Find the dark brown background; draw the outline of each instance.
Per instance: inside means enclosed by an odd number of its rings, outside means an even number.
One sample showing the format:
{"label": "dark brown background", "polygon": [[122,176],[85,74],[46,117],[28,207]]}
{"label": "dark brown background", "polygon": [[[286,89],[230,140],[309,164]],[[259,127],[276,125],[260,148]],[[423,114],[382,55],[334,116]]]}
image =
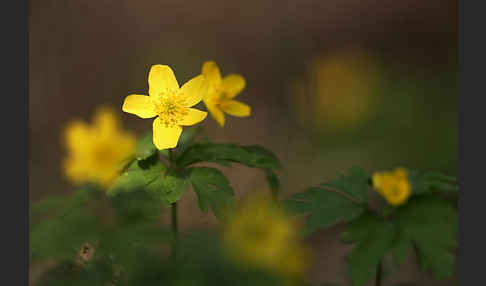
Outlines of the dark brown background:
{"label": "dark brown background", "polygon": [[[199,73],[203,61],[211,59],[219,63],[223,73],[241,73],[247,80],[247,89],[238,99],[252,105],[253,113],[249,119],[228,118],[226,129],[219,128],[213,120],[205,120],[206,133],[215,141],[263,145],[276,152],[284,167],[281,174],[283,197],[329,179],[353,165],[358,165],[370,170],[408,163],[404,161],[397,162],[393,154],[401,152],[391,146],[383,151],[388,156],[378,157],[366,149],[374,141],[358,146],[328,147],[315,140],[311,132],[297,124],[286,96],[290,81],[304,71],[303,66],[316,55],[356,48],[367,50],[379,56],[382,62],[400,66],[400,77],[405,80],[418,70],[431,77],[444,72],[455,72],[457,36],[457,2],[445,0],[360,1],[356,0],[248,1],[194,1],[116,0],[76,1],[32,0],[30,11],[30,193],[32,201],[52,193],[69,193],[73,187],[61,176],[60,163],[64,154],[59,137],[65,122],[77,116],[88,121],[97,105],[109,104],[119,109],[125,128],[134,130],[140,134],[150,128],[151,122],[121,113],[122,100],[130,93],[146,93],[148,71],[151,64],[168,64],[173,68],[179,81],[184,82]],[[348,248],[337,241],[341,227],[314,235],[309,240],[317,257],[309,277],[312,282],[345,282],[343,260]],[[236,166],[224,171],[229,177],[238,196],[246,192],[264,186],[263,175],[251,169]],[[214,224],[213,216],[199,213],[194,193],[188,191],[180,203],[182,228]],[[454,285],[455,278],[448,282],[429,282],[427,275],[420,274],[411,257],[403,271],[385,279],[387,285],[395,281],[422,281],[428,285]],[[454,172],[457,159],[456,149],[449,149],[440,154],[446,163],[425,160],[419,167],[430,168],[435,167]],[[444,126],[432,111],[429,119],[438,121],[431,130],[450,128],[454,139],[455,126]],[[443,116],[456,121],[457,114],[454,108]],[[444,96],[456,97],[456,90],[449,90]],[[419,137],[415,140],[431,141],[435,139]],[[427,153],[433,149],[412,151]]]}

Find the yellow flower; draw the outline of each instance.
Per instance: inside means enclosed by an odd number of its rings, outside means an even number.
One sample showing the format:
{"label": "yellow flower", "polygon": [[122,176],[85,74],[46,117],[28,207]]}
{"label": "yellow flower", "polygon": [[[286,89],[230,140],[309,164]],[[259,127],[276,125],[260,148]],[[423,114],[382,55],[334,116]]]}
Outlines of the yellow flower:
{"label": "yellow flower", "polygon": [[246,117],[250,115],[251,109],[249,106],[233,99],[245,88],[245,80],[241,75],[235,74],[230,74],[223,78],[221,77],[220,70],[214,61],[208,61],[203,64],[202,70],[202,74],[208,82],[209,86],[207,94],[203,98],[203,100],[213,118],[223,127],[225,123],[225,117],[224,113],[239,117]]}
{"label": "yellow flower", "polygon": [[310,125],[323,132],[349,130],[357,127],[374,117],[381,96],[376,91],[379,84],[381,72],[376,60],[371,56],[361,51],[344,51],[333,55],[315,58],[309,67],[308,76],[296,79],[290,87],[290,94],[291,106],[294,110],[298,120],[304,125]]}
{"label": "yellow flower", "polygon": [[68,155],[63,166],[66,177],[74,183],[92,182],[100,185],[106,187],[118,176],[123,161],[133,154],[135,150],[136,140],[135,136],[127,132],[124,132],[119,125],[118,119],[111,108],[100,108],[95,112],[93,124],[89,125],[82,121],[76,120],[68,123],[63,136],[64,143],[68,151]]}
{"label": "yellow flower", "polygon": [[402,168],[397,168],[393,171],[389,172],[378,172],[374,173],[372,177],[373,187],[386,199],[389,204],[396,206],[405,203],[411,194],[411,187],[410,183],[408,179],[408,173],[406,169]]}
{"label": "yellow flower", "polygon": [[153,122],[153,141],[156,147],[161,150],[176,147],[182,131],[182,126],[188,126],[196,124],[200,122],[206,118],[207,112],[201,111],[196,109],[190,108],[200,102],[207,90],[207,86],[202,75],[197,76],[191,79],[180,88],[173,71],[168,65],[153,65],[150,70],[148,78],[149,90],[149,96],[134,94],[127,96],[124,101],[122,111],[133,114],[145,119],[150,118],[157,117]]}
{"label": "yellow flower", "polygon": [[287,276],[293,277],[302,275],[306,265],[305,261],[306,255],[306,251],[299,243],[296,227],[283,212],[282,210],[275,205],[270,198],[254,197],[245,203],[234,213],[225,226],[223,234],[223,244],[233,259],[238,262],[258,267]]}

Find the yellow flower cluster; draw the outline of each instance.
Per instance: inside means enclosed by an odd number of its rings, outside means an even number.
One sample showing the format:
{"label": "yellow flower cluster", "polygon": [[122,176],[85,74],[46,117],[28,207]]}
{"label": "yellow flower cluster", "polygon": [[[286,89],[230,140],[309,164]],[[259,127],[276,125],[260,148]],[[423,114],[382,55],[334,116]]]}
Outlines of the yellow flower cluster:
{"label": "yellow flower cluster", "polygon": [[151,67],[148,78],[149,96],[133,94],[125,98],[122,109],[125,112],[133,114],[143,118],[156,118],[153,123],[153,142],[158,149],[167,149],[176,147],[182,131],[182,126],[188,126],[196,124],[202,121],[206,118],[207,113],[191,107],[203,100],[211,114],[222,127],[224,123],[224,112],[236,116],[250,116],[250,107],[232,99],[245,88],[245,79],[239,75],[229,75],[222,80],[218,66],[212,61],[203,64],[202,74],[193,78],[180,87],[171,68],[166,65],[155,65]]}
{"label": "yellow flower cluster", "polygon": [[411,186],[408,177],[408,173],[406,169],[402,168],[397,168],[393,171],[389,172],[377,172],[372,175],[372,180],[373,186],[379,194],[383,196],[390,205],[398,206],[406,202],[411,194]]}
{"label": "yellow flower cluster", "polygon": [[124,160],[133,155],[136,144],[136,139],[134,135],[123,131],[113,110],[108,108],[101,108],[95,112],[94,117],[93,124],[89,125],[82,121],[76,120],[68,123],[63,137],[64,143],[68,151],[68,155],[63,165],[65,173],[68,179],[75,183],[91,182],[99,184],[103,187],[107,187],[118,175]]}
{"label": "yellow flower cluster", "polygon": [[[206,118],[207,112],[192,108],[202,100],[206,103],[208,110],[220,125],[224,126],[224,113],[242,117],[250,115],[250,107],[233,99],[245,88],[245,80],[241,75],[231,74],[222,79],[218,66],[212,60],[204,63],[201,75],[196,76],[180,87],[172,69],[165,65],[152,65],[148,77],[149,95],[132,94],[126,97],[121,110],[144,118],[151,118],[156,117],[153,123],[153,143],[159,150],[176,147],[182,131],[182,127],[197,124]],[[68,155],[63,165],[65,175],[74,183],[91,182],[107,187],[119,175],[120,167],[124,160],[134,153],[136,142],[136,138],[131,134],[122,131],[112,109],[102,108],[94,116],[94,121],[91,126],[79,120],[71,122],[67,125],[63,139],[68,151]]]}
{"label": "yellow flower cluster", "polygon": [[277,207],[270,198],[257,196],[244,203],[234,214],[229,220],[226,225],[223,234],[223,242],[225,247],[233,259],[238,262],[268,270],[289,277],[297,277],[302,275],[306,266],[306,250],[299,244],[296,227],[289,219],[280,208]]}

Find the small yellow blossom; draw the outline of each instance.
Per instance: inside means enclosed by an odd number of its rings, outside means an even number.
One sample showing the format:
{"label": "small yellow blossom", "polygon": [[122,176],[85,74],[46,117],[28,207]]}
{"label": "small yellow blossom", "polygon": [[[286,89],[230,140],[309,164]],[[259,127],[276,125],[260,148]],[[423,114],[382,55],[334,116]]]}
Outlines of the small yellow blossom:
{"label": "small yellow blossom", "polygon": [[224,227],[223,240],[224,245],[233,259],[238,262],[262,268],[285,276],[292,277],[301,276],[305,270],[307,253],[299,242],[296,225],[287,217],[281,209],[277,207],[269,197],[263,197],[259,196],[251,199],[244,203],[233,215]]}
{"label": "small yellow blossom", "polygon": [[133,114],[145,119],[150,118],[157,117],[153,122],[153,143],[159,150],[172,148],[176,147],[182,131],[182,126],[188,126],[196,124],[200,122],[206,118],[207,112],[201,111],[197,109],[189,108],[200,102],[207,89],[207,85],[202,75],[196,76],[180,87],[172,70],[168,65],[152,65],[148,76],[149,96],[136,94],[129,95],[125,98],[122,109],[125,112]]}
{"label": "small yellow blossom", "polygon": [[203,98],[203,100],[213,118],[223,127],[225,123],[225,117],[224,113],[239,117],[246,117],[251,115],[251,109],[249,106],[233,99],[244,89],[246,84],[245,80],[241,75],[235,74],[230,74],[223,78],[221,76],[220,71],[216,63],[212,61],[208,61],[203,64],[202,70],[202,74],[208,82],[209,86],[207,94]]}
{"label": "small yellow blossom", "polygon": [[396,206],[400,205],[406,202],[411,194],[411,187],[410,183],[408,179],[408,173],[406,169],[402,168],[397,168],[393,171],[389,172],[378,172],[374,173],[372,177],[373,187],[386,199],[389,204]]}
{"label": "small yellow blossom", "polygon": [[88,182],[97,183],[106,188],[119,174],[122,162],[132,155],[135,151],[136,139],[134,135],[123,131],[119,125],[118,119],[112,109],[108,108],[101,108],[96,111],[94,117],[93,124],[89,125],[82,121],[78,120],[73,121],[67,124],[64,134],[63,140],[68,151],[68,155],[63,165],[65,174],[73,183],[79,183]]}

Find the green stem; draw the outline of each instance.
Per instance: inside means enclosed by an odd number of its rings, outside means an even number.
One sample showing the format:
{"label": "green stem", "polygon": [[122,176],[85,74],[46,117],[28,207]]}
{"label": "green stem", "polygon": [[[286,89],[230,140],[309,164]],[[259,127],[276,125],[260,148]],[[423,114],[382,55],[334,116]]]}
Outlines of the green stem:
{"label": "green stem", "polygon": [[[175,202],[171,204],[171,228],[173,237],[172,238],[171,257],[175,260],[177,256],[178,233],[178,217],[177,206],[177,202]],[[169,149],[169,171],[170,169],[171,171],[175,164],[174,163],[174,157],[172,149]]]}
{"label": "green stem", "polygon": [[173,166],[174,162],[174,157],[172,149],[168,149],[169,159],[169,169]]}
{"label": "green stem", "polygon": [[178,233],[178,219],[177,206],[177,202],[171,204],[171,227],[173,235],[172,242],[171,255],[175,260],[177,255]]}
{"label": "green stem", "polygon": [[381,286],[382,274],[382,261],[380,261],[377,266],[376,277],[375,282],[375,286]]}

